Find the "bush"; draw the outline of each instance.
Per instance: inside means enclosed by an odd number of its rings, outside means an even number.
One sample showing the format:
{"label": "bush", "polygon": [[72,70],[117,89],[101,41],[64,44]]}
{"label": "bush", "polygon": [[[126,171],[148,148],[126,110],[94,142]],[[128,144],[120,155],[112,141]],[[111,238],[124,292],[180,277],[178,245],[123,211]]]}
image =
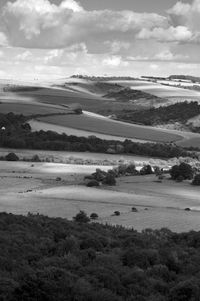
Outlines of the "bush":
{"label": "bush", "polygon": [[119,211],[115,211],[114,214],[116,216],[120,216],[120,212]]}
{"label": "bush", "polygon": [[98,181],[94,180],[92,180],[87,183],[87,187],[98,187],[100,185]]}
{"label": "bush", "polygon": [[90,220],[86,213],[85,212],[81,210],[74,218],[73,216],[73,220],[76,222],[83,223],[88,223]]}
{"label": "bush", "polygon": [[153,171],[151,166],[150,165],[146,165],[140,170],[140,174],[143,175],[148,175],[153,174]]}
{"label": "bush", "polygon": [[200,174],[197,174],[194,178],[192,182],[192,185],[200,186]]}
{"label": "bush", "polygon": [[93,212],[90,216],[90,219],[94,220],[98,219],[98,214],[94,213]]}
{"label": "bush", "polygon": [[9,154],[5,156],[6,160],[9,161],[19,161],[19,157],[14,153],[9,153]]}
{"label": "bush", "polygon": [[108,173],[102,183],[106,185],[113,186],[117,185],[116,184],[116,180],[114,176],[115,175],[113,175],[110,173]]}
{"label": "bush", "polygon": [[31,160],[33,162],[41,162],[41,161],[38,155],[37,154],[33,156]]}
{"label": "bush", "polygon": [[191,180],[193,177],[194,172],[193,171],[192,167],[188,164],[183,162],[179,165],[175,165],[171,168],[170,173],[172,179],[180,181],[180,179],[183,180]]}
{"label": "bush", "polygon": [[133,207],[132,208],[132,212],[138,212],[137,208]]}

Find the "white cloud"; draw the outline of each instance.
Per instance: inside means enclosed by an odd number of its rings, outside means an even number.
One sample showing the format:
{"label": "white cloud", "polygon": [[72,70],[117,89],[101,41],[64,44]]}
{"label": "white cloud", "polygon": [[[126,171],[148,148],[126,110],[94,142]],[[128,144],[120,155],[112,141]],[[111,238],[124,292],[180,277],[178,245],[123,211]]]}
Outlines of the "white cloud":
{"label": "white cloud", "polygon": [[186,60],[190,57],[188,56],[179,54],[175,54],[173,53],[169,50],[165,50],[155,55],[154,58],[155,60],[166,61],[173,61]]}
{"label": "white cloud", "polygon": [[22,61],[26,60],[32,56],[32,53],[28,50],[26,51],[25,51],[17,55],[16,58],[17,61]]}
{"label": "white cloud", "polygon": [[140,39],[155,39],[160,41],[175,42],[183,42],[192,40],[193,35],[191,31],[186,27],[184,26],[180,26],[174,27],[170,26],[170,27],[166,29],[164,28],[155,28],[152,30],[146,29],[142,29],[138,35],[136,36]]}
{"label": "white cloud", "polygon": [[113,11],[109,10],[89,11],[84,10],[75,0],[63,0],[60,5],[50,3],[49,0],[17,0],[14,2],[8,2],[3,10],[2,19],[11,45],[34,48],[52,48],[65,47],[71,44],[75,44],[95,39],[96,40],[103,38],[105,39],[110,38],[113,33],[121,35],[128,33],[134,37],[142,28],[153,29],[158,26],[162,27],[166,27],[168,23],[167,18],[158,14],[136,13],[132,11]]}
{"label": "white cloud", "polygon": [[83,11],[83,9],[80,5],[80,4],[73,0],[63,0],[65,1],[61,2],[60,8],[63,9],[70,9],[74,12],[78,12]]}
{"label": "white cloud", "polygon": [[112,57],[108,57],[104,59],[103,60],[102,64],[105,66],[114,67],[124,66],[128,66],[128,62],[123,61],[121,57],[119,56],[110,56]]}
{"label": "white cloud", "polygon": [[155,64],[150,64],[150,69],[154,70],[158,70],[159,69],[159,65]]}

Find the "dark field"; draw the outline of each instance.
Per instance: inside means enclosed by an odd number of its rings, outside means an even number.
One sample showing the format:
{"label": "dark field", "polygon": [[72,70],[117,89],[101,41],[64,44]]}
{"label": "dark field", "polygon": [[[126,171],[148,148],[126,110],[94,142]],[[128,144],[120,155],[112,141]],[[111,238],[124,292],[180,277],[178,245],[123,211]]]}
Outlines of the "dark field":
{"label": "dark field", "polygon": [[161,130],[150,128],[143,126],[136,125],[119,122],[107,119],[102,119],[91,116],[85,115],[70,115],[68,116],[51,116],[37,119],[43,122],[51,123],[63,126],[79,129],[85,130],[93,132],[102,133],[110,135],[117,135],[122,136],[126,138],[134,138],[144,140],[154,141],[161,142],[169,142],[176,141],[183,138],[178,135],[165,132]]}

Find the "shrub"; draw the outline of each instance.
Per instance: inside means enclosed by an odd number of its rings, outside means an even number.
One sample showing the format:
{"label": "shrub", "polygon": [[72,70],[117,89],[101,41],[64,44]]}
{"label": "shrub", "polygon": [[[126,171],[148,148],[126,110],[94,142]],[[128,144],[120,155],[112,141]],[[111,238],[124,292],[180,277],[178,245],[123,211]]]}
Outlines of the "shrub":
{"label": "shrub", "polygon": [[150,165],[146,165],[140,170],[140,174],[143,175],[148,175],[153,174],[153,171],[151,166]]}
{"label": "shrub", "polygon": [[114,214],[116,216],[120,216],[120,212],[119,211],[115,211]]}
{"label": "shrub", "polygon": [[33,156],[31,160],[33,162],[41,162],[41,161],[38,155],[37,154]]}
{"label": "shrub", "polygon": [[192,185],[200,186],[200,174],[197,174],[194,178],[192,182]]}
{"label": "shrub", "polygon": [[100,185],[98,181],[96,180],[92,180],[87,183],[87,187],[98,187]]}
{"label": "shrub", "polygon": [[5,156],[6,160],[9,161],[19,161],[19,157],[14,153],[9,153],[9,154]]}
{"label": "shrub", "polygon": [[137,208],[133,207],[132,208],[132,212],[138,212]]}
{"label": "shrub", "polygon": [[86,213],[85,212],[81,210],[74,218],[73,216],[73,220],[76,222],[83,223],[88,223],[90,220]]}
{"label": "shrub", "polygon": [[117,185],[116,184],[116,180],[114,176],[115,175],[113,175],[110,173],[108,173],[102,183],[106,185],[113,186]]}
{"label": "shrub", "polygon": [[98,219],[98,214],[94,213],[93,212],[90,216],[90,219],[94,220]]}

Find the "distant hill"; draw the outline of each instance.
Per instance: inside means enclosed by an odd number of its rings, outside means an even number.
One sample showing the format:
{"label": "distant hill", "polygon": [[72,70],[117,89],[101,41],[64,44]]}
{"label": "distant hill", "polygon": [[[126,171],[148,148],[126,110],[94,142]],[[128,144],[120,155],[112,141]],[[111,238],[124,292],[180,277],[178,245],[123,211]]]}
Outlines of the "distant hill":
{"label": "distant hill", "polygon": [[149,93],[144,92],[139,90],[136,90],[128,88],[124,88],[119,91],[114,91],[109,93],[104,96],[106,98],[113,98],[119,101],[126,101],[142,99],[150,100],[154,99],[155,100],[161,100],[163,99]]}
{"label": "distant hill", "polygon": [[129,76],[95,76],[79,75],[75,75],[71,76],[71,78],[91,80],[92,81],[103,81],[120,80],[135,80],[136,78]]}
{"label": "distant hill", "polygon": [[172,80],[178,79],[183,80],[188,80],[195,83],[196,82],[200,82],[200,77],[198,77],[187,75],[172,75],[167,79]]}

